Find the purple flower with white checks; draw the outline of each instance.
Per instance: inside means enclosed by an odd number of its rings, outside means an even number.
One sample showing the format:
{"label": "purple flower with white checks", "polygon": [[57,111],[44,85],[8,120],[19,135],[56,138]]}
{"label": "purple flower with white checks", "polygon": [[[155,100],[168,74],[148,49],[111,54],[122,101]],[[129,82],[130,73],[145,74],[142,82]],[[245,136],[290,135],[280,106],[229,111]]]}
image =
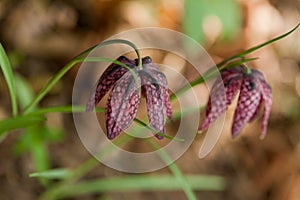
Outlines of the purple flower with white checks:
{"label": "purple flower with white checks", "polygon": [[[129,127],[136,115],[140,101],[141,95],[146,97],[147,110],[150,127],[156,131],[161,133],[165,133],[166,116],[172,119],[172,111],[166,76],[161,72],[158,69],[149,56],[142,58],[142,69],[138,69],[138,60],[133,60],[129,59],[124,56],[121,56],[116,60],[126,65],[126,67],[116,64],[111,64],[103,73],[98,82],[96,90],[89,100],[86,109],[88,111],[92,111],[109,90],[111,90],[108,99],[105,110],[105,114],[107,134],[109,139],[114,139],[122,131]],[[162,139],[163,135],[155,134],[158,139]],[[139,90],[139,86],[141,86],[141,94]]]}
{"label": "purple flower with white checks", "polygon": [[[256,117],[264,104],[264,110],[263,112],[261,133],[262,137],[265,137],[267,130],[267,125],[272,103],[272,93],[271,88],[265,79],[264,75],[258,70],[247,68],[243,65],[221,71],[221,76],[216,80],[213,86],[206,110],[206,117],[200,129],[202,132],[208,128],[209,124],[213,122],[224,113],[238,92],[239,92],[237,107],[235,111],[232,127],[232,136],[233,138],[237,136],[245,125],[247,123],[251,121]],[[225,91],[226,96],[223,95]]]}

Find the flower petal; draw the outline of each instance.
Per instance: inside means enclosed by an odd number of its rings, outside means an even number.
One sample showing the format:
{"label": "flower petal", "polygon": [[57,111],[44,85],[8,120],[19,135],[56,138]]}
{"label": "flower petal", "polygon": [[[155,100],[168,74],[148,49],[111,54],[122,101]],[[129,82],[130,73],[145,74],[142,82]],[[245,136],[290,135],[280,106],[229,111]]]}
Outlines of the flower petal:
{"label": "flower petal", "polygon": [[258,105],[257,109],[251,118],[250,121],[257,117],[261,107],[263,107],[263,103],[264,105],[263,117],[262,122],[262,137],[264,137],[266,135],[268,120],[269,117],[272,104],[272,91],[270,85],[265,81],[265,77],[260,71],[253,69],[251,71],[257,80],[259,84],[260,90],[260,92],[262,96],[259,106]]}
{"label": "flower petal", "polygon": [[267,130],[267,126],[270,113],[272,104],[272,90],[270,86],[265,80],[265,79],[264,75],[260,72],[256,70],[252,70],[253,72],[259,80],[260,81],[261,89],[261,93],[264,104],[263,118],[262,121],[262,136],[263,138],[266,134]]}
{"label": "flower petal", "polygon": [[167,79],[164,73],[158,70],[157,66],[153,63],[151,58],[149,56],[142,58],[143,66],[143,71],[144,71],[152,77],[162,90],[161,93],[163,97],[165,107],[168,118],[172,120],[173,118],[172,108],[170,100],[170,96],[168,86]]}
{"label": "flower petal", "polygon": [[140,100],[140,95],[138,90],[136,81],[140,80],[135,80],[131,72],[127,72],[117,81],[109,95],[108,101],[106,107],[106,113],[105,113],[107,133],[108,138],[111,139],[115,138],[119,133],[129,127],[136,115],[138,107]]}
{"label": "flower petal", "polygon": [[[101,76],[97,84],[96,90],[90,98],[88,102],[86,107],[86,111],[92,111],[94,108],[105,95],[111,88],[128,70],[122,66],[112,63],[104,72]],[[117,60],[123,63],[132,68],[134,67],[134,61],[129,59],[124,56],[120,56]]]}
{"label": "flower petal", "polygon": [[[254,78],[258,80],[256,80],[257,82],[257,88],[258,86],[261,94],[262,96],[264,91],[263,87],[262,89],[263,85],[262,87],[262,82],[265,82],[265,78],[263,74],[259,71],[255,69],[251,69],[251,73],[252,73]],[[263,105],[264,101],[264,98],[261,98],[259,105],[253,115],[250,119],[250,121],[254,120],[257,116],[260,110]]]}
{"label": "flower petal", "polygon": [[[141,79],[143,93],[145,94],[146,98],[147,109],[150,126],[153,129],[162,133],[165,133],[165,126],[167,113],[166,113],[165,96],[165,92],[164,87],[161,86],[159,81],[158,81],[153,77],[145,71],[140,71],[140,75]],[[155,136],[159,139],[163,139],[163,136],[156,134]]]}
{"label": "flower petal", "polygon": [[172,108],[170,100],[170,95],[168,89],[163,88],[163,92],[162,92],[164,96],[163,99],[164,97],[164,101],[166,109],[166,113],[169,119],[171,120],[173,119],[173,115]]}
{"label": "flower petal", "polygon": [[264,137],[266,134],[267,130],[267,126],[270,113],[272,104],[272,91],[270,86],[265,82],[263,82],[262,85],[263,88],[262,97],[264,100],[264,109],[262,123],[262,136]]}
{"label": "flower petal", "polygon": [[200,129],[202,131],[206,130],[211,123],[213,122],[225,112],[227,108],[231,103],[234,98],[238,92],[241,86],[242,80],[242,75],[237,73],[231,74],[226,72],[221,74],[221,77],[218,78],[213,85],[209,100],[206,109],[206,117]]}
{"label": "flower petal", "polygon": [[253,115],[256,111],[260,103],[261,99],[261,95],[259,85],[259,80],[258,82],[256,78],[254,78],[252,74],[248,74],[250,75],[245,75],[245,77],[241,86],[237,107],[235,111],[233,123],[232,128],[232,136],[233,138],[237,136],[246,123],[249,122]]}
{"label": "flower petal", "polygon": [[227,108],[226,101],[226,99],[223,82],[221,77],[219,77],[214,83],[212,89],[210,93],[209,99],[206,108],[206,117],[200,128],[201,131],[203,131],[207,129],[212,122],[213,122],[225,112]]}

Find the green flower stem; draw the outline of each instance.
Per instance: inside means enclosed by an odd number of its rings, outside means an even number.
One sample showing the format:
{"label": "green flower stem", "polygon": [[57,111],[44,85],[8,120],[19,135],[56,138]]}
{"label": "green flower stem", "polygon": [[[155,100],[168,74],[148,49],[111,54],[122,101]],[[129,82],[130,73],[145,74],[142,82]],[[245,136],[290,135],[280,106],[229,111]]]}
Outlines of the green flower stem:
{"label": "green flower stem", "polygon": [[[115,39],[113,40],[108,40],[94,46],[81,53],[73,59],[58,72],[49,82],[39,93],[33,101],[24,109],[23,113],[26,114],[32,110],[44,97],[53,87],[75,64],[85,61],[85,57],[88,56],[86,55],[96,48],[112,44],[121,43],[131,46],[135,51],[138,57],[139,62],[139,66],[141,66],[141,56],[139,51],[137,47],[131,42],[126,40],[120,39]],[[107,61],[111,62],[112,60],[113,59],[103,58],[97,58],[97,61]],[[118,62],[115,63],[120,64],[123,66],[125,64]]]}
{"label": "green flower stem", "polygon": [[[159,175],[147,174],[145,175],[127,175],[116,177],[106,177],[99,179],[94,179],[90,180],[82,181],[76,184],[69,185],[65,187],[55,191],[56,193],[45,195],[40,199],[44,200],[63,199],[68,199],[74,197],[78,198],[82,195],[93,194],[100,194],[119,192],[128,193],[126,192],[145,191],[156,192],[173,191],[177,191],[181,189],[181,186],[177,179],[171,175]],[[198,175],[186,175],[186,179],[191,188],[195,190],[199,190],[220,191],[224,190],[226,183],[223,178],[218,176]]]}
{"label": "green flower stem", "polygon": [[[173,101],[177,98],[175,97],[184,94],[191,87],[193,87],[199,84],[204,82],[204,81],[214,77],[215,76],[211,76],[211,74],[216,68],[220,70],[238,65],[239,61],[234,63],[234,65],[231,64],[227,65],[226,64],[233,60],[238,59],[240,60],[240,64],[251,61],[251,60],[258,59],[256,58],[244,59],[245,56],[261,48],[279,40],[287,36],[296,30],[300,25],[300,23],[298,23],[293,29],[279,36],[268,41],[248,49],[238,54],[228,58],[220,62],[214,67],[213,67],[205,72],[204,75],[193,81],[188,85],[176,92],[176,96],[173,94],[170,98],[171,101]],[[218,73],[214,74],[217,75]]]}
{"label": "green flower stem", "polygon": [[80,61],[83,62],[107,62],[116,64],[121,66],[127,69],[133,76],[137,87],[139,91],[139,93],[141,93],[140,80],[138,76],[135,71],[125,64],[117,60],[114,60],[110,58],[93,57],[89,57],[82,60]]}
{"label": "green flower stem", "polygon": [[[214,67],[206,71],[203,76],[201,76],[189,84],[185,86],[179,90],[174,94],[170,96],[170,100],[171,102],[175,101],[176,97],[181,95],[188,91],[190,88],[200,84],[208,80],[210,80],[217,76],[219,73],[219,72],[218,68]],[[230,68],[241,65],[242,64],[250,61],[258,59],[256,58],[252,58],[246,59],[246,58],[244,59],[235,61],[226,65],[226,68]]]}
{"label": "green flower stem", "polygon": [[27,114],[32,111],[32,110],[44,97],[53,87],[75,64],[82,62],[107,62],[111,63],[111,62],[122,66],[128,69],[133,75],[136,81],[138,78],[134,71],[126,65],[116,60],[115,60],[108,58],[101,58],[91,57],[89,58],[78,58],[72,61],[68,64],[52,78],[49,82],[40,92],[32,102],[24,109],[23,114]]}
{"label": "green flower stem", "polygon": [[[86,108],[82,106],[60,106],[56,107],[53,107],[43,108],[33,111],[29,114],[28,114],[29,116],[36,115],[43,115],[51,113],[62,113],[81,112],[85,112],[85,110]],[[173,137],[162,133],[155,130],[142,121],[136,118],[135,117],[134,121],[139,124],[145,127],[149,130],[155,132],[161,136],[165,137],[165,138],[173,140],[182,142],[185,139]],[[96,112],[105,112],[105,108],[95,108]],[[178,112],[176,117],[181,117],[179,116],[178,116]]]}
{"label": "green flower stem", "polygon": [[[84,112],[86,111],[86,107],[82,106],[57,106],[53,107],[41,108],[33,111],[28,115],[42,115],[54,113],[65,113],[80,112]],[[95,108],[96,112],[105,112],[105,109],[103,108]]]}
{"label": "green flower stem", "polygon": [[300,25],[300,23],[298,23],[294,28],[287,32],[279,36],[268,41],[253,47],[246,50],[241,53],[240,53],[229,58],[224,60],[216,65],[218,66],[216,67],[220,68],[230,61],[237,58],[242,58],[251,53],[261,48],[277,41],[289,35],[295,31]]}
{"label": "green flower stem", "polygon": [[95,45],[92,47],[84,51],[75,57],[74,59],[82,57],[86,57],[86,55],[90,53],[93,50],[100,47],[113,44],[124,44],[128,45],[132,47],[136,53],[138,58],[138,66],[141,66],[142,64],[142,60],[141,55],[136,45],[133,43],[127,40],[121,39],[114,39],[112,40],[107,40],[99,44]]}
{"label": "green flower stem", "polygon": [[165,138],[181,142],[185,141],[183,140],[185,139],[173,137],[160,132],[158,132],[152,128],[142,121],[136,118],[135,117],[134,121],[150,130],[155,133]]}
{"label": "green flower stem", "polygon": [[246,74],[251,74],[251,69],[246,65],[245,64],[246,70]]}
{"label": "green flower stem", "polygon": [[24,109],[23,114],[28,114],[42,99],[53,87],[64,75],[64,74],[72,68],[77,62],[77,60],[73,60],[64,67],[51,79],[47,85],[43,88],[32,102]]}
{"label": "green flower stem", "polygon": [[194,193],[192,188],[189,184],[185,176],[181,171],[179,168],[169,156],[161,147],[160,145],[155,142],[154,142],[151,140],[147,139],[146,141],[159,153],[161,157],[165,162],[168,166],[168,167],[172,172],[175,177],[180,184],[183,190],[188,198],[188,200],[197,200],[195,193]]}

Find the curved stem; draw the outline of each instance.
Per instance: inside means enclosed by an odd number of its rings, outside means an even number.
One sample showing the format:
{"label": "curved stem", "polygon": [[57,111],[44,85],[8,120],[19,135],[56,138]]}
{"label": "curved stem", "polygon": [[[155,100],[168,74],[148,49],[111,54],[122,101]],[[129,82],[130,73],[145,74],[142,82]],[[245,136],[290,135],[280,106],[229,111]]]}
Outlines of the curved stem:
{"label": "curved stem", "polygon": [[[195,80],[193,81],[189,84],[185,86],[179,90],[174,94],[170,96],[170,101],[173,102],[176,98],[176,96],[179,96],[183,94],[190,89],[190,88],[202,83],[215,77],[219,74],[219,70],[222,70],[219,68],[213,67],[208,70],[201,76]],[[226,65],[226,68],[229,68],[237,66],[250,61],[258,59],[256,58],[250,58],[248,59],[244,58],[246,59],[235,61],[237,62],[228,63],[230,64]]]}
{"label": "curved stem", "polygon": [[246,50],[238,54],[228,58],[217,64],[217,66],[218,68],[224,65],[230,61],[234,59],[244,57],[249,54],[261,48],[270,44],[283,38],[287,36],[296,30],[300,25],[300,23],[298,23],[294,28],[287,32],[279,36],[268,41],[253,47]]}
{"label": "curved stem", "polygon": [[109,40],[105,41],[102,43],[100,44],[107,45],[118,43],[121,43],[126,44],[132,47],[135,51],[137,55],[138,59],[138,69],[141,69],[142,67],[142,58],[139,50],[137,46],[133,43],[127,40],[121,39],[116,39],[112,40]]}
{"label": "curved stem", "polygon": [[[215,71],[215,67],[220,70],[222,70],[225,68],[229,68],[233,66],[233,64],[225,65],[228,63],[233,60],[243,58],[247,55],[261,48],[279,40],[287,36],[296,30],[300,25],[300,23],[298,23],[294,28],[287,32],[279,36],[268,41],[248,49],[238,54],[228,58],[220,62],[213,67],[206,71],[203,76],[201,76],[195,80],[190,83],[190,85],[187,85],[182,88],[174,94],[170,97],[170,100],[173,101],[176,99],[176,95],[180,95],[184,93],[191,87],[193,87],[199,84],[205,82],[203,81],[207,80],[207,75],[211,75],[211,73]],[[258,58],[252,58],[248,59],[244,59],[240,61],[236,62],[236,63],[240,62],[241,64],[245,62],[249,62],[249,61],[257,59]]]}
{"label": "curved stem", "polygon": [[[137,47],[131,42],[126,40],[120,39],[115,39],[113,40],[108,40],[94,46],[86,50],[78,55],[74,58],[58,72],[38,94],[35,99],[33,99],[31,103],[23,110],[23,114],[26,114],[32,110],[44,97],[53,87],[75,64],[82,62],[88,53],[97,48],[108,45],[113,44],[121,43],[126,44],[132,47],[135,51],[138,57],[139,63],[140,66],[141,64],[141,58],[140,53]],[[120,62],[116,63],[120,65]],[[123,62],[122,65],[123,67]]]}

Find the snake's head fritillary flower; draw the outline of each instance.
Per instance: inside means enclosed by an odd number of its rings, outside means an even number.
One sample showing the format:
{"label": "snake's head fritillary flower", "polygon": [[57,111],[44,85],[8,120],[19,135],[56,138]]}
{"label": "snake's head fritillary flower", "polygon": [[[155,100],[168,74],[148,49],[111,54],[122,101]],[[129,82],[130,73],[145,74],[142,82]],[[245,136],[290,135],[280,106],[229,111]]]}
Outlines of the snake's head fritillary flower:
{"label": "snake's head fritillary flower", "polygon": [[[161,133],[165,133],[165,129],[166,117],[172,118],[172,111],[166,76],[160,71],[158,69],[149,56],[142,58],[142,69],[137,69],[138,61],[129,59],[124,56],[120,56],[117,60],[128,66],[127,68],[116,64],[111,64],[103,73],[98,82],[96,90],[88,102],[86,110],[91,112],[94,108],[110,89],[110,91],[105,110],[105,114],[107,133],[108,139],[113,139],[122,131],[129,127],[136,115],[141,96],[139,90],[139,86],[141,86],[141,92],[146,98],[147,109],[150,127],[156,131]],[[156,138],[162,139],[164,137],[155,133]]]}
{"label": "snake's head fritillary flower", "polygon": [[[200,129],[202,131],[208,128],[209,124],[213,122],[224,113],[238,92],[239,92],[237,107],[235,111],[232,127],[232,136],[233,138],[237,136],[245,125],[247,123],[253,120],[257,115],[264,104],[261,135],[264,137],[267,131],[267,125],[272,103],[272,93],[271,88],[265,79],[264,75],[258,70],[247,68],[243,65],[221,71],[221,76],[214,82],[206,110],[206,117]],[[225,89],[225,98],[223,95]]]}

